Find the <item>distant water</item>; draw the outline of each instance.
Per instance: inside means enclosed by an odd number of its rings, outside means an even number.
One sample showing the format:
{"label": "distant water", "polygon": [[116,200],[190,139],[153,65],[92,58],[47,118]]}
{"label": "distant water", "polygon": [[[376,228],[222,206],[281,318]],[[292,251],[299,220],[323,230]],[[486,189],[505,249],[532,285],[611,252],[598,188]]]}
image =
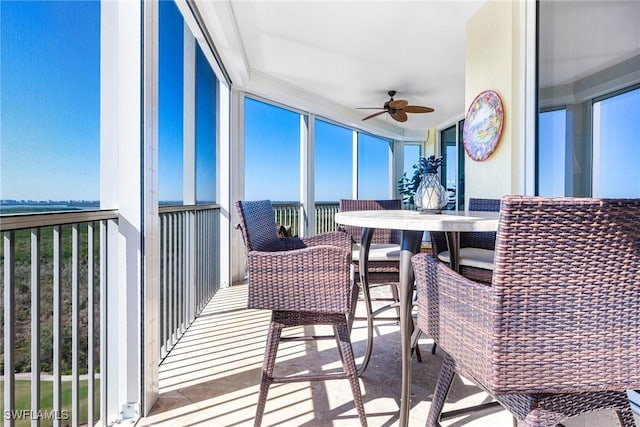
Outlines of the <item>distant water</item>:
{"label": "distant water", "polygon": [[99,202],[50,202],[27,202],[23,203],[19,202],[8,202],[4,201],[0,203],[0,214],[8,215],[22,213],[37,213],[57,211],[65,211],[92,210],[99,209]]}
{"label": "distant water", "polygon": [[[0,215],[9,215],[21,213],[37,213],[57,211],[97,210],[101,208],[99,201],[54,201],[46,202],[30,201],[0,200]],[[178,206],[182,205],[182,201],[159,201],[159,206]],[[196,204],[215,204],[215,201],[202,201],[198,200]],[[290,203],[299,203],[297,202],[287,202]]]}

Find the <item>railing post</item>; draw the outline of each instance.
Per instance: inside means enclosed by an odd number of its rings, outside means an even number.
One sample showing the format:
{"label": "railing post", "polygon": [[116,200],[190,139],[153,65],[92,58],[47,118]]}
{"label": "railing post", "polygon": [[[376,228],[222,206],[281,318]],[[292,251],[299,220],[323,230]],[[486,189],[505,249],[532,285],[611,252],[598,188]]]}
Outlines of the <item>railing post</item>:
{"label": "railing post", "polygon": [[[40,409],[40,370],[40,338],[41,338],[40,315],[40,228],[35,228],[31,230],[31,408],[32,414],[38,414]],[[32,418],[32,425],[39,426],[39,419]]]}
{"label": "railing post", "polygon": [[[62,353],[61,348],[62,342],[61,303],[62,299],[61,284],[62,267],[61,260],[61,227],[56,225],[53,229],[53,328],[53,406],[53,410],[55,414],[62,414],[62,389],[61,378],[62,374],[61,363],[61,359]],[[54,427],[60,427],[61,421],[57,416],[54,420]]]}
{"label": "railing post", "polygon": [[79,315],[80,308],[79,287],[79,233],[78,224],[72,224],[72,300],[71,304],[72,308],[72,399],[72,423],[73,427],[79,427],[79,410],[80,406],[79,401]]}
{"label": "railing post", "polygon": [[[13,231],[7,231],[3,233],[4,257],[4,411],[10,411],[15,409],[15,360],[14,356],[15,346],[15,256],[15,235]],[[15,419],[12,417],[5,419],[5,426],[11,427],[15,425]]]}
{"label": "railing post", "polygon": [[108,238],[111,221],[100,221],[100,308],[99,310],[100,316],[100,414],[102,427],[108,424],[108,413],[110,394],[109,385],[111,385],[111,379],[112,375],[109,373],[108,350],[107,332],[109,327],[107,323],[109,319],[107,311],[109,298],[108,291],[108,275],[110,270],[107,261],[108,254],[111,252],[108,245]]}
{"label": "railing post", "polygon": [[88,329],[87,368],[88,373],[87,378],[87,426],[94,426],[94,389],[95,385],[94,342],[95,338],[94,334],[95,330],[94,319],[95,315],[94,288],[94,264],[95,260],[94,255],[94,223],[87,223],[87,292],[88,296],[87,307]]}

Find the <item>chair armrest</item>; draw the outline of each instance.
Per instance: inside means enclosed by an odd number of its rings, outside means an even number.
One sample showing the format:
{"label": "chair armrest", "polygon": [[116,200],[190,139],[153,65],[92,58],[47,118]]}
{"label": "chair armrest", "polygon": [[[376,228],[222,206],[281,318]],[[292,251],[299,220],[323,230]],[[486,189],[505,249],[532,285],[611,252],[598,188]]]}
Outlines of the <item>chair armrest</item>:
{"label": "chair armrest", "polygon": [[345,232],[339,231],[334,232],[328,232],[312,236],[307,237],[303,237],[302,239],[306,246],[329,245],[339,247],[347,251],[351,251],[352,245],[352,241],[351,237]]}
{"label": "chair armrest", "polygon": [[349,309],[351,251],[333,246],[324,245],[279,252],[267,252],[251,251],[247,256],[249,282],[248,297],[248,308],[291,311],[305,311],[325,313],[347,313]]}
{"label": "chair armrest", "polygon": [[495,314],[499,305],[499,299],[495,290],[490,286],[470,280],[456,273],[446,265],[424,254],[417,254],[412,259],[416,275],[416,283],[418,295],[418,327],[432,336],[439,346],[450,355],[463,370],[473,372],[475,380],[485,387],[489,386],[492,373],[491,356],[493,345]]}

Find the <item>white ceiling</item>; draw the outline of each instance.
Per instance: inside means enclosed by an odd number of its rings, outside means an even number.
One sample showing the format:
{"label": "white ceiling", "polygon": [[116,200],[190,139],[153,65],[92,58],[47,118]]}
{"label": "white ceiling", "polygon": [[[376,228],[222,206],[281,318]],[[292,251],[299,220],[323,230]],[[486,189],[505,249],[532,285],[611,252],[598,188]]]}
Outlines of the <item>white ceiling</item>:
{"label": "white ceiling", "polygon": [[[231,62],[237,64],[243,62],[248,69],[248,81],[240,83],[259,92],[261,88],[252,81],[268,79],[280,81],[351,110],[357,120],[376,111],[355,109],[359,107],[381,107],[388,98],[388,90],[397,90],[396,99],[407,99],[410,105],[432,106],[436,112],[425,114],[410,114],[407,122],[399,123],[384,115],[370,121],[383,121],[392,126],[422,130],[455,121],[464,115],[464,46],[466,21],[483,5],[484,0],[457,1],[320,1],[265,1],[231,0],[223,2],[198,2],[203,17],[214,25],[225,26],[223,14],[230,14],[235,28],[224,31],[221,53],[236,46],[243,50],[242,58],[237,55]],[[217,23],[213,19],[212,6],[217,9]]]}
{"label": "white ceiling", "polygon": [[[354,1],[300,0],[296,1],[254,0],[196,0],[200,12],[231,77],[235,88],[352,125],[369,127],[380,134],[425,136],[425,129],[449,125],[464,117],[465,25],[483,4],[485,0],[382,0]],[[639,23],[640,1],[590,1],[553,1],[558,5],[548,10],[557,25],[557,37],[576,42],[551,44],[546,50],[551,55],[541,61],[564,61],[556,75],[540,75],[545,83],[570,81],[580,74],[599,68],[620,56],[638,54]],[[356,107],[381,107],[387,99],[389,90],[397,90],[396,99],[407,99],[410,105],[432,106],[436,112],[425,114],[409,114],[408,122],[398,123],[385,114],[363,123],[360,119],[375,110],[357,110]],[[605,44],[606,54],[592,56],[592,47]],[[628,40],[631,34],[630,46],[616,40]],[[612,3],[619,4],[610,14]]]}

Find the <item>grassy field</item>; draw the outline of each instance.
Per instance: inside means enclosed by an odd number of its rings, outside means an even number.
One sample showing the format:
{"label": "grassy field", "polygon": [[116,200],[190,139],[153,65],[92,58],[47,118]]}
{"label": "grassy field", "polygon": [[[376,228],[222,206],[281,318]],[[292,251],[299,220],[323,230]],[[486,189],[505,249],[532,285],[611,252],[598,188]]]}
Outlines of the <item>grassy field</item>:
{"label": "grassy field", "polygon": [[[31,401],[30,394],[31,381],[27,380],[16,380],[15,386],[16,400],[16,411],[29,410]],[[70,426],[74,415],[71,411],[72,387],[72,381],[62,381],[62,414],[67,414],[68,418],[62,420],[62,426]],[[53,402],[53,382],[49,381],[41,381],[41,388],[40,409],[45,413],[52,410]],[[86,424],[87,420],[87,403],[88,383],[86,379],[79,382],[80,404],[79,406],[80,410],[79,418],[80,424]],[[99,380],[95,380],[94,419],[99,418]],[[30,420],[27,413],[27,419],[20,419],[16,421],[16,426],[23,427],[30,426]],[[4,382],[0,380],[0,400],[4,405]],[[51,420],[41,419],[40,425],[43,427],[52,426],[53,422]],[[3,405],[3,416],[5,415]]]}

